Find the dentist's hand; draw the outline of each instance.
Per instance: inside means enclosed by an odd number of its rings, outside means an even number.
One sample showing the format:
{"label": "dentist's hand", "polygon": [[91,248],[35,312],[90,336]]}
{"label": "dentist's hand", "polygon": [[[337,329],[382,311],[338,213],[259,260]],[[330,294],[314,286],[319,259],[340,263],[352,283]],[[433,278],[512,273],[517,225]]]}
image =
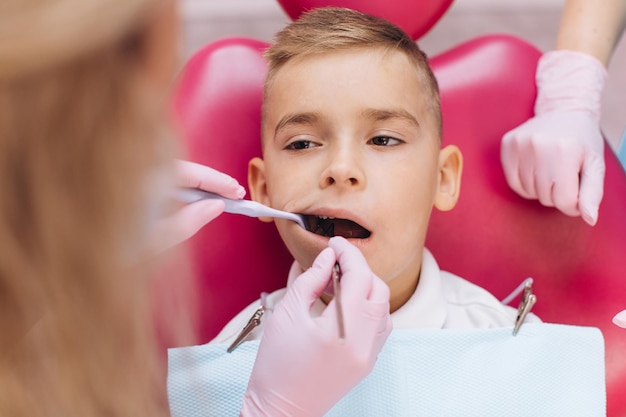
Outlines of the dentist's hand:
{"label": "dentist's hand", "polygon": [[569,216],[581,216],[589,225],[595,225],[602,196],[605,168],[603,149],[604,141],[599,127],[601,95],[607,73],[602,63],[592,56],[579,52],[558,50],[545,53],[539,61],[536,76],[538,95],[535,106],[535,117],[506,134],[502,140],[501,159],[506,179],[511,188],[524,198],[537,199],[545,206],[555,207]]}
{"label": "dentist's hand", "polygon": [[[372,273],[360,251],[342,237],[330,238],[329,247],[319,254],[312,267],[296,279],[268,319],[243,404],[241,416],[284,416],[297,417],[322,416],[372,370],[378,355],[392,328],[389,310],[389,290],[386,284]],[[331,301],[321,315],[316,317],[311,314],[311,307],[328,286],[336,259],[342,268],[341,298],[345,329],[345,342],[340,344],[335,300]],[[300,266],[295,262],[290,274],[302,272]]]}
{"label": "dentist's hand", "polygon": [[[160,220],[156,226],[154,234],[153,246],[149,252],[157,253],[178,244],[192,236],[208,223],[223,213],[225,207],[223,201],[206,199],[184,206],[173,214]],[[233,199],[241,199],[245,194],[245,189],[233,178],[228,175],[206,166],[187,161],[177,160],[176,165],[176,185],[180,187],[196,188],[218,194]]]}

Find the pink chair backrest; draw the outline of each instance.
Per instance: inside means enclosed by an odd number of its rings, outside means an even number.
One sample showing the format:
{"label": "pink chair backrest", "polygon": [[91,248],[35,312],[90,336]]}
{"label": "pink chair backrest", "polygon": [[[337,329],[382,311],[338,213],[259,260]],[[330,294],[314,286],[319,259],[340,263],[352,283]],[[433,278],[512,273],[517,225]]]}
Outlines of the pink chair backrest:
{"label": "pink chair backrest", "polygon": [[428,31],[438,21],[451,5],[452,0],[404,0],[400,1],[378,0],[277,0],[286,13],[295,21],[303,11],[323,7],[344,7],[354,9],[365,13],[383,18],[394,23],[401,28],[414,39],[418,39]]}
{"label": "pink chair backrest", "polygon": [[[267,67],[261,53],[267,44],[249,39],[230,39],[212,43],[196,53],[189,61],[182,72],[175,100],[175,108],[182,134],[186,141],[189,159],[209,166],[234,176],[242,185],[247,185],[247,163],[252,157],[261,155],[260,134],[260,120],[263,83]],[[227,321],[246,305],[259,297],[261,291],[270,291],[284,286],[291,260],[289,255],[273,225],[242,216],[225,214],[206,226],[190,242],[196,270],[200,280],[201,297],[204,307],[201,312],[201,338],[205,342],[212,338]]]}
{"label": "pink chair backrest", "polygon": [[[458,206],[449,213],[433,212],[427,243],[442,268],[469,279],[502,298],[528,276],[535,278],[534,291],[539,300],[533,311],[546,321],[600,327],[606,339],[609,417],[626,414],[626,396],[622,396],[626,381],[626,332],[611,324],[612,315],[626,307],[626,281],[622,257],[626,256],[626,175],[608,146],[605,194],[596,227],[589,227],[580,218],[569,218],[557,211],[520,198],[506,184],[500,164],[499,148],[502,135],[531,116],[535,94],[534,73],[539,51],[521,40],[506,36],[488,36],[468,42],[432,59],[431,63],[440,85],[444,126],[443,142],[457,144],[465,155],[461,197]],[[189,158],[233,175],[243,184],[247,184],[247,162],[254,156],[260,156],[260,115],[265,64],[260,52],[268,45],[255,40],[238,38],[219,41],[208,45],[193,56],[182,72],[175,104],[181,131],[188,147]],[[226,214],[207,226],[192,240],[193,262],[198,275],[203,307],[201,313],[201,343],[210,340],[228,320],[260,294],[284,286],[291,259],[273,226],[254,219]]]}

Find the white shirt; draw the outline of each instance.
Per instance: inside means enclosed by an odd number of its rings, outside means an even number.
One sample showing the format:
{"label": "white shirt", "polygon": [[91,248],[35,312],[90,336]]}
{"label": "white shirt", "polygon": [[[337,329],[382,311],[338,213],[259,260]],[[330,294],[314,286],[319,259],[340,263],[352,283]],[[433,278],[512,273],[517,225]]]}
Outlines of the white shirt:
{"label": "white shirt", "polygon": [[[444,329],[509,327],[514,325],[517,309],[503,304],[486,290],[456,275],[441,270],[433,256],[428,250],[424,248],[420,277],[416,290],[407,302],[391,315],[393,329],[428,328],[439,328]],[[210,343],[220,343],[231,344],[238,335],[260,305],[259,299],[248,306],[232,319]],[[287,288],[282,288],[268,295],[266,301],[266,311],[260,324],[245,340],[259,339],[262,334],[264,322],[275,306],[285,294]],[[326,307],[321,300],[317,300],[313,307],[313,314],[319,314]],[[525,322],[540,322],[539,318],[531,313],[526,317]]]}

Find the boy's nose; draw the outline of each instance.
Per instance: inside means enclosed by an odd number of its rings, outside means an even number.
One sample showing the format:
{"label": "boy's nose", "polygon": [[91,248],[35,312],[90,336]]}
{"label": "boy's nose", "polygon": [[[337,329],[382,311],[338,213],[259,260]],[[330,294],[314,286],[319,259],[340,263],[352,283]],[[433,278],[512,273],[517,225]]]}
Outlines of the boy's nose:
{"label": "boy's nose", "polygon": [[353,157],[344,154],[334,156],[321,176],[321,187],[324,188],[332,186],[335,187],[342,187],[354,189],[357,188],[361,188],[365,186],[365,174]]}

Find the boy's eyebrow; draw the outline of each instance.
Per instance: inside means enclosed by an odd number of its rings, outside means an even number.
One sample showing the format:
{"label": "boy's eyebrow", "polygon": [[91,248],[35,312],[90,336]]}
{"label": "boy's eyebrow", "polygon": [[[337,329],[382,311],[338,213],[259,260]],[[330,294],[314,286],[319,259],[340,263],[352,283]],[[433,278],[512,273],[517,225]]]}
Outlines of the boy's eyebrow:
{"label": "boy's eyebrow", "polygon": [[321,119],[321,115],[319,113],[311,112],[304,113],[296,113],[288,114],[281,118],[276,126],[275,131],[275,135],[282,129],[289,125],[312,125],[316,123]]}
{"label": "boy's eyebrow", "polygon": [[403,109],[366,109],[362,111],[362,116],[368,119],[378,121],[382,121],[392,119],[401,119],[409,122],[419,128],[420,125],[416,118],[407,111]]}

